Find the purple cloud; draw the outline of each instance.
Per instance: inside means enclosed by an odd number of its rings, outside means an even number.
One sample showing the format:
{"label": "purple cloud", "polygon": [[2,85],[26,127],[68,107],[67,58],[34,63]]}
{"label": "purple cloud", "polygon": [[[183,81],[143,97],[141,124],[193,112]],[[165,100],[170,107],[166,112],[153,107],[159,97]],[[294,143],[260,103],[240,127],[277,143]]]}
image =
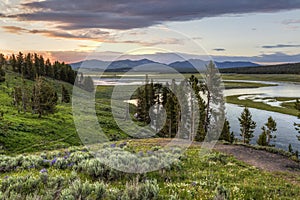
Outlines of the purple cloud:
{"label": "purple cloud", "polygon": [[200,1],[189,0],[185,1],[159,0],[139,1],[140,0],[124,1],[118,0],[114,1],[94,0],[88,0],[84,1],[80,0],[47,0],[43,1],[39,1],[23,4],[24,10],[30,10],[30,12],[6,16],[16,18],[23,21],[38,21],[55,22],[59,24],[59,28],[71,30],[89,28],[127,29],[147,27],[169,21],[184,21],[228,14],[238,14],[258,12],[276,12],[282,10],[300,9],[300,2],[297,0],[278,0],[274,3],[267,0],[252,1],[228,0]]}

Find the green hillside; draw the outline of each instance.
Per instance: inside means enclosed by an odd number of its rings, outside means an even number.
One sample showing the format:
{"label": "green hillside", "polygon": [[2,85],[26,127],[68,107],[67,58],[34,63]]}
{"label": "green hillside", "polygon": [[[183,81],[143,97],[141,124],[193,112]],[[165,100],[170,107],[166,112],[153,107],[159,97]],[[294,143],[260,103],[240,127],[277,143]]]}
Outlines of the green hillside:
{"label": "green hillside", "polygon": [[[25,113],[22,112],[18,113],[18,109],[12,105],[12,94],[14,86],[19,86],[24,83],[18,74],[7,70],[6,75],[6,82],[0,83],[0,110],[3,114],[3,117],[0,122],[1,127],[0,138],[1,151],[7,153],[15,153],[35,151],[45,149],[53,149],[71,146],[81,144],[81,143],[76,133],[73,121],[71,104],[58,103],[55,114],[44,116],[39,120],[37,114]],[[51,79],[46,79],[57,91],[60,98],[61,94],[61,85],[64,85],[71,93],[72,85],[67,83]],[[25,80],[25,85],[32,86],[34,82],[29,80]]]}

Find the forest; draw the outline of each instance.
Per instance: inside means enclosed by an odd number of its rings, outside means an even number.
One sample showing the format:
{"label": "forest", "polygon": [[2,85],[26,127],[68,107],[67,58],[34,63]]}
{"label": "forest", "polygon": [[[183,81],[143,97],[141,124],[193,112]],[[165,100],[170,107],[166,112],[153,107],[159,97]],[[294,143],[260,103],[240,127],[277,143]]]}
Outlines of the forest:
{"label": "forest", "polygon": [[223,73],[245,74],[300,74],[300,63],[289,63],[287,64],[270,65],[251,67],[242,67],[232,68],[220,69],[220,72]]}

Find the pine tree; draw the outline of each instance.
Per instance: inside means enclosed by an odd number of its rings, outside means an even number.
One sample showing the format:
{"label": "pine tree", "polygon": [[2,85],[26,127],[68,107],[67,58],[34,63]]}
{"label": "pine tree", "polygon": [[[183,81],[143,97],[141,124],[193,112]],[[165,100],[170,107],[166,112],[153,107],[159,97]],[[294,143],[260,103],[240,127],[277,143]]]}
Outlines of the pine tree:
{"label": "pine tree", "polygon": [[206,111],[204,128],[205,132],[209,134],[208,137],[209,140],[216,140],[218,139],[218,135],[217,133],[222,131],[222,128],[223,124],[218,122],[223,122],[225,119],[225,103],[223,97],[223,92],[224,86],[223,88],[221,76],[217,68],[214,63],[211,61],[210,62],[206,67],[207,68],[206,73],[204,84],[202,86],[202,90],[206,93],[207,99]]}
{"label": "pine tree", "polygon": [[[295,104],[295,107],[298,111],[300,111],[300,101],[298,98]],[[300,123],[294,123],[295,128],[298,132],[300,134]],[[297,137],[300,142],[300,135],[298,135]],[[300,118],[300,112],[299,112],[298,117],[299,120]]]}
{"label": "pine tree", "polygon": [[14,54],[12,54],[12,56],[10,58],[10,65],[11,65],[14,72],[17,72],[17,62],[16,58]]}
{"label": "pine tree", "polygon": [[273,135],[274,132],[277,131],[277,125],[274,119],[270,116],[268,119],[267,123],[265,123],[266,128],[267,127],[266,131],[267,143],[268,147],[270,144],[271,139],[276,138],[276,135]]}
{"label": "pine tree", "polygon": [[[207,105],[204,100],[201,96],[200,92],[204,92],[204,83],[200,81],[193,75],[189,78],[189,83],[192,90],[188,92],[190,97],[190,108],[191,118],[190,123],[191,135],[192,139],[194,136],[196,141],[203,141],[206,135],[205,127],[208,119],[206,116],[207,112]],[[196,135],[192,132],[196,131],[194,129],[196,118],[198,118],[198,129]],[[199,116],[195,116],[195,113],[199,113]],[[195,102],[198,102],[198,105],[195,104]],[[196,107],[199,110],[195,110]]]}
{"label": "pine tree", "polygon": [[56,91],[45,81],[40,77],[38,77],[33,88],[32,99],[32,106],[33,112],[37,113],[41,119],[42,115],[50,113],[54,113],[58,98]]}
{"label": "pine tree", "polygon": [[35,75],[34,73],[34,78],[36,78],[36,76],[40,76],[40,62],[39,57],[35,52],[34,55],[34,69]]}
{"label": "pine tree", "polygon": [[262,128],[262,132],[259,136],[258,141],[257,139],[257,144],[263,146],[268,146],[267,137],[267,131],[264,125]]}
{"label": "pine tree", "polygon": [[89,76],[85,76],[83,82],[82,88],[87,91],[89,92],[93,92],[95,88],[94,85],[94,83],[91,77]]}
{"label": "pine tree", "polygon": [[6,63],[6,60],[3,54],[1,52],[0,55],[0,68],[3,68]]}
{"label": "pine tree", "polygon": [[24,60],[23,55],[20,51],[17,57],[17,61],[16,68],[18,69],[16,69],[19,74],[22,74],[22,71],[24,71]]}
{"label": "pine tree", "polygon": [[150,121],[149,111],[150,107],[149,90],[149,79],[147,73],[145,79],[144,91],[143,89],[144,93],[144,97],[145,101],[144,108],[143,108],[145,113],[144,117],[143,121],[144,119],[145,124],[148,124]]}
{"label": "pine tree", "polygon": [[63,84],[61,90],[62,97],[61,101],[64,103],[69,103],[70,101],[70,95],[68,91],[64,86]]}
{"label": "pine tree", "polygon": [[13,105],[17,107],[18,111],[18,114],[21,110],[21,106],[22,96],[22,90],[20,86],[16,86],[15,88],[14,86],[13,95]]}
{"label": "pine tree", "polygon": [[246,106],[244,110],[241,114],[241,117],[239,118],[238,119],[240,123],[241,130],[241,134],[240,134],[243,140],[243,143],[245,143],[249,144],[250,140],[254,137],[253,133],[255,128],[256,128],[256,123],[252,120],[252,116],[248,108]]}
{"label": "pine tree", "polygon": [[291,144],[289,144],[288,147],[288,151],[291,153],[293,153],[293,149]]}
{"label": "pine tree", "polygon": [[53,78],[53,72],[51,63],[49,59],[47,59],[45,63],[45,74],[48,78],[49,77]]}
{"label": "pine tree", "polygon": [[232,143],[234,142],[234,136],[233,132],[230,131],[230,127],[231,128],[228,120],[226,118],[224,124],[219,140],[222,140]]}
{"label": "pine tree", "polygon": [[45,76],[46,74],[45,67],[45,63],[44,59],[42,55],[40,55],[39,60],[39,76]]}
{"label": "pine tree", "polygon": [[136,109],[137,117],[136,115],[137,120],[142,121],[144,121],[146,113],[145,112],[145,104],[146,104],[144,96],[144,87],[139,87],[137,90],[136,96],[137,100],[137,111]]}
{"label": "pine tree", "polygon": [[25,80],[23,79],[22,81],[23,83],[21,87],[22,102],[22,106],[23,110],[24,113],[28,111],[28,107],[30,102],[30,92]]}
{"label": "pine tree", "polygon": [[6,74],[3,68],[3,66],[0,66],[0,82],[4,82],[5,80],[5,76]]}
{"label": "pine tree", "polygon": [[25,77],[31,80],[34,80],[35,78],[35,69],[33,65],[32,56],[30,53],[28,53],[25,59],[26,67],[27,70],[26,75]]}
{"label": "pine tree", "polygon": [[154,84],[154,97],[153,95],[154,99],[154,102],[156,111],[155,120],[155,132],[158,133],[158,128],[162,126],[162,118],[163,116],[161,114],[161,105],[162,107],[161,98],[162,88],[163,88],[162,84],[156,83],[158,84]]}

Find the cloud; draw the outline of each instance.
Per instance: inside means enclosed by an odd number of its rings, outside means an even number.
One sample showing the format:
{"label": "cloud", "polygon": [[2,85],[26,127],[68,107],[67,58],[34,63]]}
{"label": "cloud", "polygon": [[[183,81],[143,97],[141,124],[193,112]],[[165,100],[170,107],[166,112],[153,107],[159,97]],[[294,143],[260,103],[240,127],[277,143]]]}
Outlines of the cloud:
{"label": "cloud", "polygon": [[37,34],[41,34],[49,37],[60,38],[70,39],[85,40],[89,40],[101,42],[117,43],[130,44],[139,44],[142,46],[147,46],[145,47],[152,46],[166,44],[184,44],[184,40],[176,38],[166,38],[162,40],[152,40],[147,41],[135,40],[122,40],[115,36],[112,36],[107,32],[99,30],[90,29],[82,31],[80,30],[72,31],[75,33],[70,33],[65,31],[59,30],[54,30],[56,31],[50,30],[26,29],[21,27],[15,26],[2,26],[2,29],[9,33],[18,34],[26,33]]}
{"label": "cloud", "polygon": [[7,32],[15,34],[27,33],[36,34],[41,34],[49,37],[60,38],[72,39],[85,40],[89,40],[98,41],[102,42],[108,40],[109,36],[109,32],[102,31],[98,30],[90,30],[80,31],[76,33],[73,34],[65,31],[59,30],[47,30],[41,29],[43,30],[33,29],[26,29],[21,27],[15,26],[2,26],[2,30],[3,29]]}
{"label": "cloud", "polygon": [[299,0],[277,0],[276,3],[272,3],[268,0],[252,1],[248,0],[244,1],[236,0],[193,1],[193,0],[179,1],[175,2],[172,0],[151,0],[147,1],[133,0],[129,1],[117,0],[113,1],[97,0],[46,0],[44,1],[37,1],[22,4],[25,12],[18,14],[13,14],[6,16],[12,18],[16,18],[22,21],[37,21],[52,22],[58,24],[57,28],[68,30],[95,28],[118,29],[123,30],[147,27],[171,21],[184,21],[229,14],[239,14],[259,12],[275,12],[283,10],[300,9],[300,4]]}
{"label": "cloud", "polygon": [[2,28],[7,32],[9,33],[18,34],[28,31],[25,29],[20,27],[14,26],[3,26]]}
{"label": "cloud", "polygon": [[279,44],[275,45],[266,45],[261,47],[267,49],[278,48],[299,48],[300,46],[299,44],[294,45],[286,44]]}
{"label": "cloud", "polygon": [[218,52],[225,51],[227,50],[223,48],[222,48],[216,48],[212,50],[216,51],[220,51]]}

